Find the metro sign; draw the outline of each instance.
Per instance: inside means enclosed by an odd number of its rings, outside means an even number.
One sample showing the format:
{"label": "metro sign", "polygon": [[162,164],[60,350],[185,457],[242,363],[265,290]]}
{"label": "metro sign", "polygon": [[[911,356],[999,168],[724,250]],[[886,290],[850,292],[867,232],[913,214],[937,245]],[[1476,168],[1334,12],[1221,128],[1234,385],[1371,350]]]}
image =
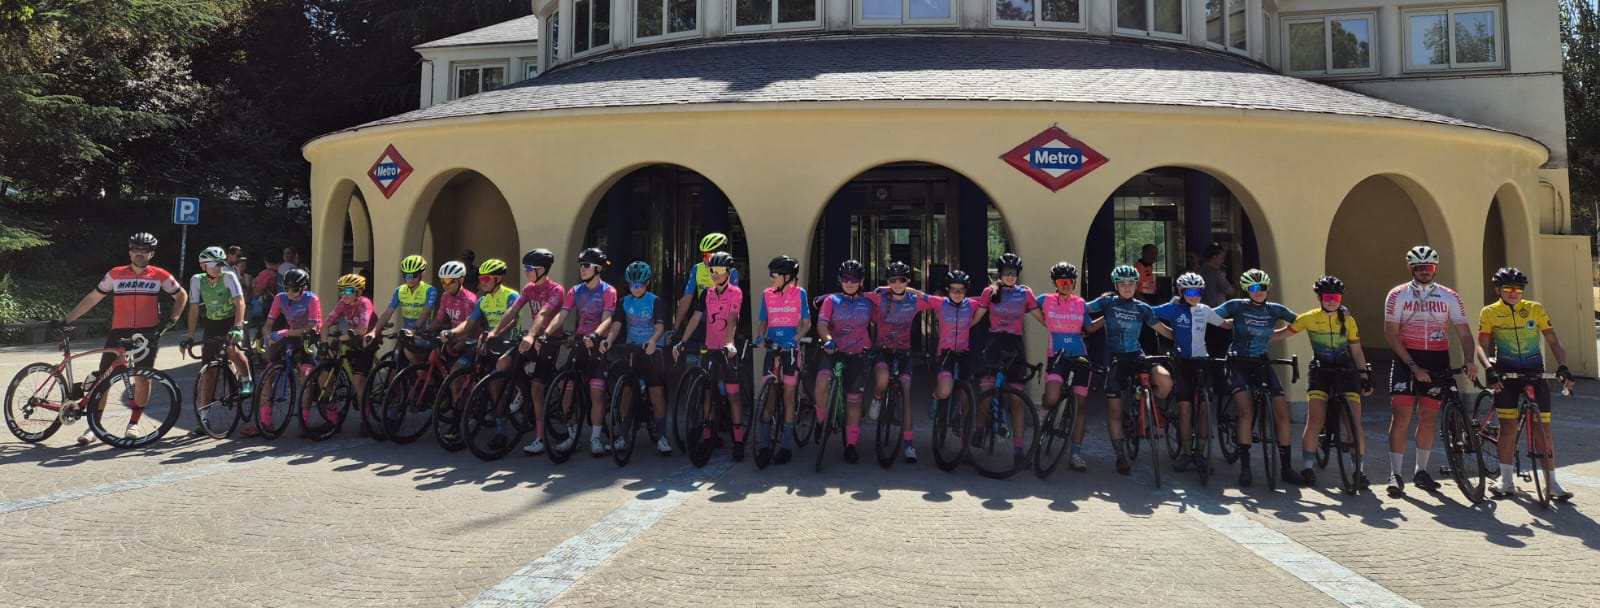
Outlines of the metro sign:
{"label": "metro sign", "polygon": [[1055,125],[1049,128],[1004,154],[1000,158],[1023,173],[1053,191],[1059,191],[1108,162],[1107,158]]}
{"label": "metro sign", "polygon": [[379,187],[381,192],[386,199],[391,197],[412,172],[413,168],[398,152],[394,146],[390,144],[368,172],[369,178]]}

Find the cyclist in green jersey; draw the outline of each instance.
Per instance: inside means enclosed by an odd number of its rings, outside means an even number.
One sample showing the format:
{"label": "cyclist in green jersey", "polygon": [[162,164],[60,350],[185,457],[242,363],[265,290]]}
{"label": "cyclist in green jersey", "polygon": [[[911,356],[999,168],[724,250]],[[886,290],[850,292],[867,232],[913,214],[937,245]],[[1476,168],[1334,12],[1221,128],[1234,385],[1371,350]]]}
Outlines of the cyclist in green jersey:
{"label": "cyclist in green jersey", "polygon": [[[192,275],[188,289],[190,305],[188,315],[187,335],[182,346],[186,350],[194,344],[197,327],[204,329],[204,337],[207,341],[201,358],[208,362],[217,358],[221,345],[212,342],[212,338],[232,339],[226,346],[226,355],[241,383],[239,394],[248,397],[253,391],[253,381],[249,366],[237,343],[243,339],[245,310],[242,285],[234,273],[224,269],[225,252],[219,247],[214,246],[203,249],[198,258],[203,272]],[[217,371],[212,369],[200,381],[200,392],[194,398],[201,399],[213,394]],[[204,433],[198,427],[193,434]],[[199,318],[204,308],[204,322]]]}
{"label": "cyclist in green jersey", "polygon": [[[397,310],[402,314],[402,330],[421,330],[427,327],[427,323],[438,303],[438,291],[432,286],[422,281],[428,267],[426,259],[419,255],[412,255],[403,259],[401,263],[404,284],[397,287],[389,305],[369,330],[366,338],[370,341],[377,341],[380,330],[390,321]],[[425,360],[426,353],[408,351],[404,355],[413,363],[419,363]]]}

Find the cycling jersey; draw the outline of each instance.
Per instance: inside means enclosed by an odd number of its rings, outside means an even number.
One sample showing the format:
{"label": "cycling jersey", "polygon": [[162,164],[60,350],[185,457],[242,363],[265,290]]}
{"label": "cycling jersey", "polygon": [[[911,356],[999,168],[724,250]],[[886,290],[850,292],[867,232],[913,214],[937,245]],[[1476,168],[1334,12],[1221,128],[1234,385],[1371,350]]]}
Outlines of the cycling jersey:
{"label": "cycling jersey", "polygon": [[148,265],[141,271],[135,271],[132,265],[113,268],[105,275],[97,286],[99,293],[113,297],[113,310],[112,329],[134,329],[155,327],[160,324],[158,298],[160,293],[175,293],[180,290],[180,286],[170,273],[158,267]]}
{"label": "cycling jersey", "polygon": [[614,322],[620,319],[626,329],[626,344],[642,345],[649,342],[659,324],[663,326],[670,322],[670,314],[666,307],[665,300],[652,293],[647,293],[642,297],[635,297],[630,293],[617,302],[613,315]]}
{"label": "cycling jersey", "polygon": [[977,299],[977,306],[989,310],[990,332],[1010,334],[1019,336],[1023,334],[1023,322],[1028,312],[1036,308],[1038,304],[1034,294],[1027,286],[1019,285],[1008,288],[1001,286],[1001,300],[998,304],[991,302],[995,287],[991,285],[985,289]]}
{"label": "cycling jersey", "polygon": [[1396,287],[1390,291],[1386,299],[1384,319],[1385,323],[1398,323],[1402,345],[1407,349],[1421,351],[1448,351],[1447,333],[1451,325],[1467,323],[1463,302],[1456,292],[1442,285],[1431,283],[1425,286],[1410,282]]}
{"label": "cycling jersey", "polygon": [[743,294],[739,287],[730,283],[720,291],[714,287],[703,292],[695,301],[693,310],[701,314],[700,324],[705,328],[703,344],[708,348],[719,348],[732,342],[733,335],[737,328],[735,324],[743,301]]}
{"label": "cycling jersey", "polygon": [[1553,327],[1543,306],[1537,302],[1525,300],[1512,307],[1501,300],[1483,308],[1480,315],[1478,332],[1480,336],[1492,336],[1494,340],[1496,367],[1504,369],[1543,369],[1544,365],[1540,341],[1541,335],[1553,331]]}
{"label": "cycling jersey", "polygon": [[[1320,308],[1300,314],[1288,328],[1294,333],[1307,332],[1311,342],[1315,360],[1322,363],[1343,367],[1352,361],[1349,351],[1350,344],[1359,344],[1359,333],[1356,321],[1346,308],[1342,307],[1337,311],[1329,313]],[[1343,325],[1339,324],[1342,312]]]}
{"label": "cycling jersey", "polygon": [[937,352],[942,355],[945,351],[968,352],[970,344],[970,327],[977,308],[970,298],[963,299],[959,304],[949,298],[940,296],[929,296],[924,299],[923,310],[935,311],[938,317],[940,337]]}
{"label": "cycling jersey", "polygon": [[837,350],[849,354],[861,354],[872,347],[872,339],[868,329],[874,317],[875,305],[860,293],[853,297],[838,292],[824,297],[818,316],[819,323],[827,323]]}
{"label": "cycling jersey", "polygon": [[921,307],[920,298],[907,292],[901,300],[894,300],[891,289],[880,287],[865,296],[873,302],[875,308],[879,347],[889,349],[910,350],[912,326]]}
{"label": "cycling jersey", "polygon": [[597,281],[597,287],[591,287],[586,283],[580,283],[569,290],[564,299],[562,310],[575,311],[577,318],[576,333],[581,336],[594,333],[602,321],[604,313],[614,310],[617,300],[617,291],[605,281]]}
{"label": "cycling jersey", "polygon": [[[483,331],[491,331],[496,328],[504,315],[518,299],[518,293],[502,284],[492,293],[484,295],[478,298],[476,308],[469,318],[479,322]],[[508,331],[514,333],[518,331],[518,324],[514,318]]]}
{"label": "cycling jersey", "polygon": [[435,319],[447,319],[452,328],[471,317],[477,306],[478,297],[470,290],[462,288],[454,295],[450,294],[448,290],[441,290],[436,314]]}
{"label": "cycling jersey", "polygon": [[1086,303],[1084,299],[1074,294],[1064,296],[1058,293],[1052,293],[1037,297],[1037,302],[1044,315],[1047,329],[1050,333],[1049,354],[1053,356],[1060,351],[1072,356],[1085,356],[1087,352],[1083,338],[1086,316]]}
{"label": "cycling jersey", "polygon": [[341,297],[327,321],[341,331],[349,330],[358,334],[363,334],[370,329],[376,321],[376,314],[373,304],[370,299],[361,295],[354,303],[346,303]]}
{"label": "cycling jersey", "polygon": [[806,289],[791,285],[780,291],[768,288],[763,291],[760,305],[758,309],[758,319],[766,324],[766,339],[780,345],[790,344],[796,342],[800,322],[811,318]]}
{"label": "cycling jersey", "polygon": [[191,276],[189,292],[189,304],[202,306],[205,319],[216,321],[235,319],[234,298],[243,298],[243,292],[237,276],[231,272],[224,271],[213,284],[208,274],[200,273]]}
{"label": "cycling jersey", "polygon": [[1229,300],[1216,309],[1216,314],[1224,318],[1234,318],[1233,339],[1230,345],[1230,353],[1241,356],[1254,358],[1265,357],[1277,322],[1293,323],[1297,316],[1292,310],[1281,304],[1270,302],[1256,304],[1247,298]]}
{"label": "cycling jersey", "polygon": [[1106,347],[1112,355],[1140,354],[1142,352],[1139,342],[1142,325],[1157,327],[1159,320],[1152,307],[1140,300],[1122,298],[1109,293],[1087,303],[1085,308],[1088,312],[1104,316],[1107,335]]}
{"label": "cycling jersey", "polygon": [[[711,274],[704,263],[697,263],[692,268],[682,294],[696,297],[715,285]],[[730,268],[729,284],[738,285],[739,274],[736,268]]]}
{"label": "cycling jersey", "polygon": [[322,317],[320,302],[317,296],[311,291],[305,291],[297,301],[290,298],[288,293],[280,293],[275,296],[270,310],[268,314],[266,327],[270,328],[275,321],[281,316],[286,320],[289,330],[315,329],[321,325]]}
{"label": "cycling jersey", "polygon": [[[527,300],[527,306],[530,311],[530,316],[536,326],[541,325],[546,322],[541,317],[546,319],[562,310],[565,303],[565,290],[562,285],[552,280],[547,280],[537,283],[531,282],[525,285],[521,292],[520,298]],[[563,335],[563,327],[554,327],[547,330],[552,337],[558,337]]]}
{"label": "cycling jersey", "polygon": [[397,288],[391,300],[390,308],[398,308],[403,319],[403,329],[416,329],[425,309],[436,308],[438,303],[438,291],[430,285],[424,282],[420,282],[415,289],[403,284]]}
{"label": "cycling jersey", "polygon": [[1180,299],[1152,308],[1156,316],[1171,326],[1179,356],[1183,358],[1202,358],[1210,356],[1206,346],[1207,325],[1222,326],[1223,320],[1212,308],[1204,304],[1191,306]]}

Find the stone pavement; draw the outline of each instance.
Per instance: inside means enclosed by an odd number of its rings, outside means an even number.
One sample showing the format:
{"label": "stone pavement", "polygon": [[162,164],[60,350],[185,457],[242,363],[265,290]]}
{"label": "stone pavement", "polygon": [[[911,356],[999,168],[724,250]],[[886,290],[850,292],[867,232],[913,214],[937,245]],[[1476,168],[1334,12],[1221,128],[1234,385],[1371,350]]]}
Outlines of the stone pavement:
{"label": "stone pavement", "polygon": [[[1546,511],[1524,498],[1466,506],[1451,485],[1434,496],[1412,489],[1405,499],[1340,494],[1329,471],[1318,488],[1267,491],[1258,470],[1257,487],[1240,491],[1225,469],[1204,489],[1191,474],[1166,475],[1167,488],[1155,489],[1144,461],[1127,478],[1111,473],[1098,400],[1091,409],[1090,473],[988,480],[964,468],[947,475],[933,466],[923,426],[924,463],[888,469],[833,460],[821,474],[812,472],[809,448],[791,465],[763,470],[720,457],[704,470],[641,450],[627,468],[581,455],[563,466],[519,454],[490,464],[422,442],[400,446],[343,435],[325,442],[190,439],[191,416],[152,450],[69,446],[80,428],[65,428],[40,446],[0,437],[0,606],[126,605],[131,606],[594,606],[1097,605],[1583,605],[1600,600],[1600,528],[1591,514],[1600,508],[1600,385],[1590,380],[1555,404],[1562,482],[1578,494],[1575,503]],[[0,380],[51,351],[35,347],[0,349]],[[195,365],[168,348],[160,357],[188,391]],[[1385,433],[1387,411],[1365,416],[1369,439]],[[1382,454],[1366,459],[1369,470],[1383,471]]]}

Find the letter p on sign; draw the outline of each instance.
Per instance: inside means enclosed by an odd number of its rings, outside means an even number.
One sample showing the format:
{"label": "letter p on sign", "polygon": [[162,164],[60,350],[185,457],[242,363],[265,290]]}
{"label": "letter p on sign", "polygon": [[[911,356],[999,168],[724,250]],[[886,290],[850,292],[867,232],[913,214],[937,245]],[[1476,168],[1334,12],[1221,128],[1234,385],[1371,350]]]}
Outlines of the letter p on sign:
{"label": "letter p on sign", "polygon": [[198,221],[200,202],[198,198],[178,197],[174,199],[173,216],[173,223],[180,225],[196,225]]}

